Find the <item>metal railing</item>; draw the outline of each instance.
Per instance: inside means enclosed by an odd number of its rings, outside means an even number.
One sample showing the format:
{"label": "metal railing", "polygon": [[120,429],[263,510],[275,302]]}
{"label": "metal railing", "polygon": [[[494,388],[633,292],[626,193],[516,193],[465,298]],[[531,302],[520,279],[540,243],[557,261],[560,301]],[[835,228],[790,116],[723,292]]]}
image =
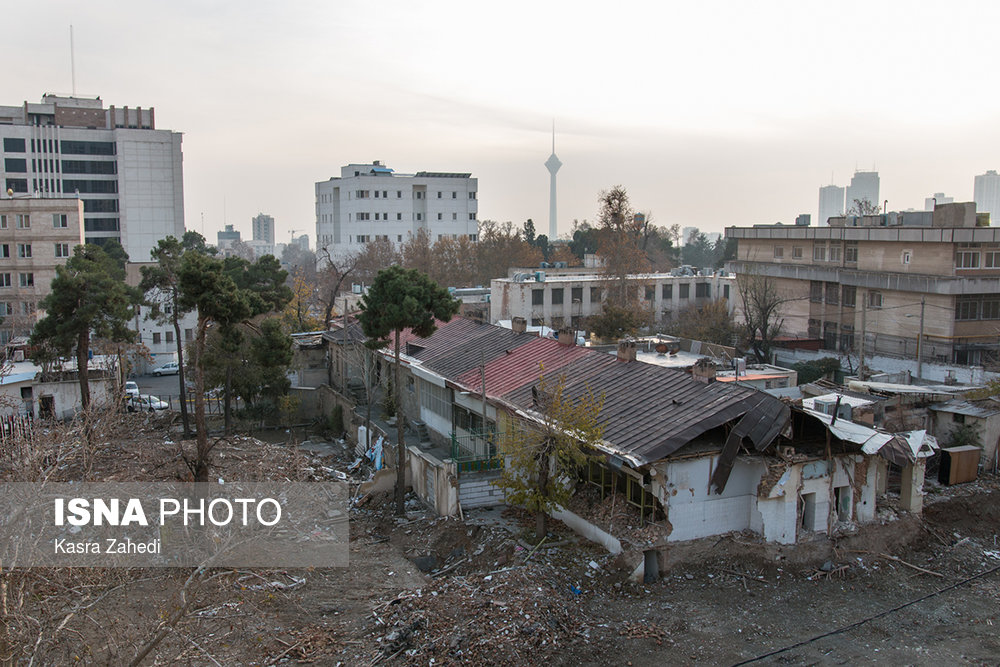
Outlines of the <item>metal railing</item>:
{"label": "metal railing", "polygon": [[504,469],[505,460],[500,447],[502,436],[494,432],[489,432],[484,435],[480,433],[473,433],[460,435],[452,431],[451,436],[451,457],[456,463],[458,472],[481,472]]}

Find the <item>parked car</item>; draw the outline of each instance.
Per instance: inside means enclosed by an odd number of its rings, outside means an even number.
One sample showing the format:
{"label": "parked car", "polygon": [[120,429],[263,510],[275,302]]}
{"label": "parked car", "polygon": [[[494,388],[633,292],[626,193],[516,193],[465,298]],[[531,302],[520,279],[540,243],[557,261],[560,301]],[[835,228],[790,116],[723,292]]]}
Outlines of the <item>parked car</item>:
{"label": "parked car", "polygon": [[169,362],[151,371],[152,374],[158,376],[178,374],[179,370],[178,362]]}
{"label": "parked car", "polygon": [[129,412],[153,412],[159,410],[164,410],[168,409],[169,405],[155,396],[149,395],[140,395],[136,397],[130,397],[127,406]]}
{"label": "parked car", "polygon": [[131,397],[139,397],[139,389],[136,382],[132,381],[127,381],[125,384],[125,392],[126,396]]}

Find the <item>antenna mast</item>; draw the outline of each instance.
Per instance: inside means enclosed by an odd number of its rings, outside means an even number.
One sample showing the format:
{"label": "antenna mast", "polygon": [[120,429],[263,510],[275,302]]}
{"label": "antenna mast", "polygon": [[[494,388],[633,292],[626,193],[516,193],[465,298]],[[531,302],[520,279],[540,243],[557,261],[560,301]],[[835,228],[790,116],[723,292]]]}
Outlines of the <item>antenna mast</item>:
{"label": "antenna mast", "polygon": [[72,94],[75,98],[76,93],[75,76],[75,55],[74,44],[73,27],[71,23],[70,28],[71,71],[72,90]]}

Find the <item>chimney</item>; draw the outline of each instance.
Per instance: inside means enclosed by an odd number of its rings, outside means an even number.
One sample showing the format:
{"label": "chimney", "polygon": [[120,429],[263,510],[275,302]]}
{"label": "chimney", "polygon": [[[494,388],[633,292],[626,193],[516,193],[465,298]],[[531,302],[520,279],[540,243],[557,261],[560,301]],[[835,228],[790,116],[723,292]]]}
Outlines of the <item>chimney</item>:
{"label": "chimney", "polygon": [[571,329],[563,328],[558,331],[558,340],[559,344],[569,346],[574,346],[576,340],[575,331]]}
{"label": "chimney", "polygon": [[716,364],[707,357],[704,357],[697,360],[692,367],[692,376],[694,380],[705,384],[709,384],[716,381]]}
{"label": "chimney", "polygon": [[621,361],[628,362],[636,360],[636,352],[635,341],[631,340],[620,340],[618,344],[617,359]]}
{"label": "chimney", "polygon": [[514,317],[512,320],[512,331],[515,333],[526,333],[527,322],[524,317]]}

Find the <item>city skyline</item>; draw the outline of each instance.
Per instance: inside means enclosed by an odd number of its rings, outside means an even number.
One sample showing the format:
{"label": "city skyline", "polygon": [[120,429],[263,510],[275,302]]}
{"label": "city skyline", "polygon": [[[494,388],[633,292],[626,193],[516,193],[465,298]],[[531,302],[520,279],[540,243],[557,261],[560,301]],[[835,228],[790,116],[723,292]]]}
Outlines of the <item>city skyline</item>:
{"label": "city skyline", "polygon": [[[292,9],[252,2],[230,6],[172,5],[169,13],[143,7],[45,2],[9,8],[4,17],[14,27],[6,48],[27,65],[8,73],[4,104],[37,103],[44,92],[72,93],[68,25],[74,25],[76,94],[101,96],[106,105],[156,107],[157,124],[184,133],[185,224],[210,239],[228,222],[249,236],[253,216],[264,210],[275,218],[275,243],[289,242],[291,230],[315,229],[313,184],[336,175],[343,164],[381,160],[404,172],[425,169],[470,172],[481,184],[479,219],[547,222],[550,177],[542,163],[550,152],[553,117],[559,133],[559,233],[566,236],[574,219],[595,221],[600,191],[619,184],[626,188],[636,209],[651,212],[654,224],[692,226],[716,233],[729,226],[793,221],[799,213],[817,214],[817,189],[829,182],[846,183],[855,170],[878,170],[890,209],[920,208],[933,192],[946,192],[957,201],[972,201],[974,177],[1000,166],[1000,132],[990,114],[996,94],[981,82],[990,80],[990,28],[1000,16],[1000,7],[970,2],[941,8],[891,4],[842,3],[828,7],[725,3],[714,9],[638,3],[610,12],[590,4],[507,5],[502,10],[445,1],[423,8],[400,2],[297,3]],[[967,105],[929,91],[931,81],[945,81],[970,97]],[[934,50],[912,46],[933,40]]]}

